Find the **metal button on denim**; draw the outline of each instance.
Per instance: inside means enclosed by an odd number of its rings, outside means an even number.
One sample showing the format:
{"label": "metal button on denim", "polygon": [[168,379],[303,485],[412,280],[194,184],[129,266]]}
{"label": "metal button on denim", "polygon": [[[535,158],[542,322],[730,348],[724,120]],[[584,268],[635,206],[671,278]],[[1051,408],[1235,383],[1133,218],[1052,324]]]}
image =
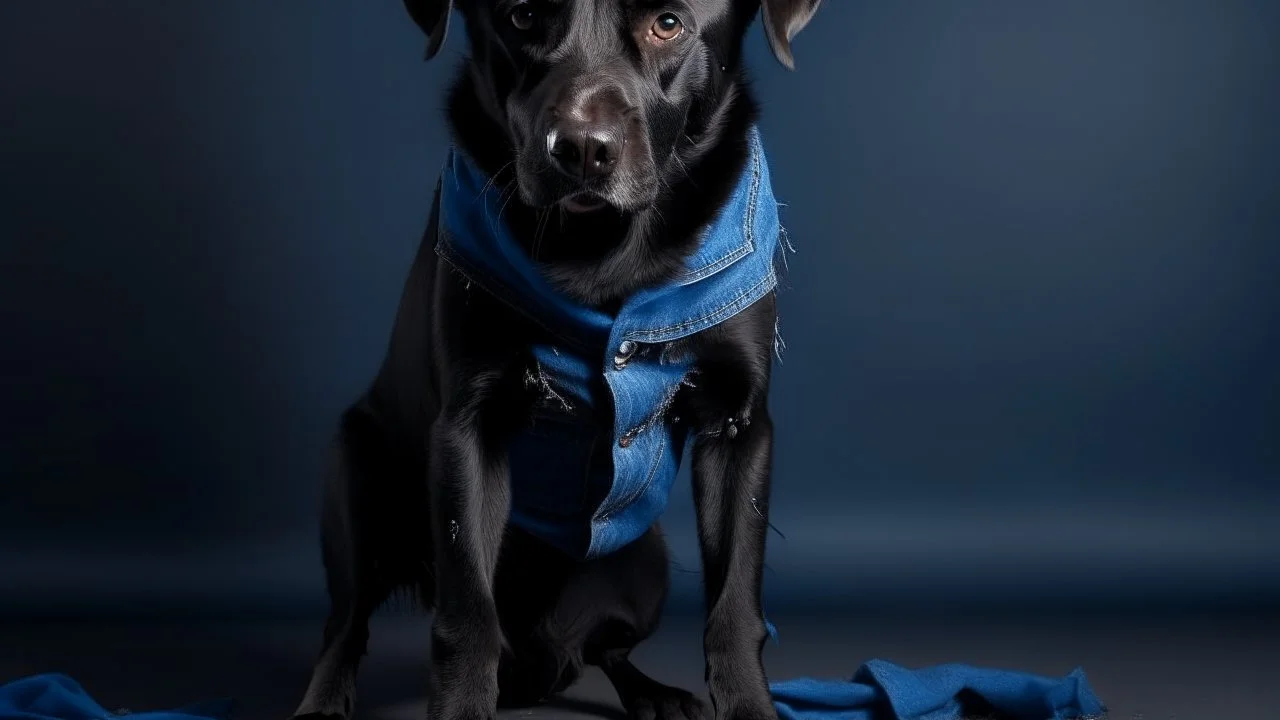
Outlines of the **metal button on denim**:
{"label": "metal button on denim", "polygon": [[626,367],[628,362],[637,349],[637,343],[630,340],[625,340],[618,347],[617,353],[613,359],[613,363],[616,369],[620,370]]}
{"label": "metal button on denim", "polygon": [[636,435],[635,431],[628,431],[628,432],[619,437],[618,443],[620,447],[625,448],[629,447],[635,439]]}

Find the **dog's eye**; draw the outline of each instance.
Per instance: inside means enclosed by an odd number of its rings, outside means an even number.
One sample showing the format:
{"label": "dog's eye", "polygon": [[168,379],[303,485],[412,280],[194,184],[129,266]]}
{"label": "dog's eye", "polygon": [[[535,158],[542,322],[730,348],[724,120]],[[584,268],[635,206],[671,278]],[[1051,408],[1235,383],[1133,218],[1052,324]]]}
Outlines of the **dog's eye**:
{"label": "dog's eye", "polygon": [[683,29],[683,25],[679,17],[673,13],[667,12],[658,16],[651,27],[651,33],[658,39],[664,41],[668,41],[673,39],[680,35]]}
{"label": "dog's eye", "polygon": [[525,2],[515,5],[510,14],[510,18],[513,25],[519,30],[525,31],[531,29],[535,20],[535,13],[531,3]]}

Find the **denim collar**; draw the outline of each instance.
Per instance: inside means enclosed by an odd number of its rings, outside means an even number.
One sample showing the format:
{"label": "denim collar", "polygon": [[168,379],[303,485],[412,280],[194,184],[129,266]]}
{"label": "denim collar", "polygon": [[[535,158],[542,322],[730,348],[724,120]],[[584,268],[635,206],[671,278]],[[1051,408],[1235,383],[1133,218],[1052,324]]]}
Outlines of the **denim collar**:
{"label": "denim collar", "polygon": [[692,335],[732,317],[776,286],[774,260],[779,248],[780,228],[777,203],[770,185],[769,170],[757,127],[749,132],[750,156],[735,188],[719,214],[705,230],[695,251],[687,258],[683,271],[670,281],[638,291],[625,301],[617,317],[580,303],[555,290],[499,217],[503,192],[458,149],[451,149],[441,180],[438,253],[475,283],[544,327],[563,342],[582,349],[594,349],[606,342],[666,343]]}

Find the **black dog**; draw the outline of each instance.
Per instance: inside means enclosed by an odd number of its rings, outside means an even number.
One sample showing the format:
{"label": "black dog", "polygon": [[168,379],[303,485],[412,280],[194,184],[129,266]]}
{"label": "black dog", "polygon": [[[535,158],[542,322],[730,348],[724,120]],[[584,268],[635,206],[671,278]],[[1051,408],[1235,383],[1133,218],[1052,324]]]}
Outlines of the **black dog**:
{"label": "black dog", "polygon": [[[633,443],[669,466],[690,436],[707,613],[704,641],[707,682],[716,718],[775,718],[760,654],[767,635],[760,602],[773,432],[767,405],[776,318],[771,269],[751,288],[727,287],[729,256],[700,266],[699,278],[718,272],[717,288],[739,304],[690,333],[669,332],[659,344],[623,340],[612,363],[582,380],[588,397],[609,397],[602,376],[633,363],[654,377],[639,390],[671,389],[654,402],[653,418],[621,433],[613,401],[576,415],[614,443],[582,443],[579,451],[528,431],[532,418],[547,419],[546,402],[571,404],[543,374],[543,364],[562,356],[545,324],[519,300],[475,286],[446,236],[463,222],[450,220],[448,194],[469,177],[465,172],[441,180],[424,240],[406,284],[386,360],[367,393],[344,414],[324,495],[322,551],[332,606],[319,659],[297,716],[344,718],[352,713],[357,665],[366,648],[368,618],[393,591],[409,587],[433,613],[430,717],[441,720],[494,718],[497,707],[535,704],[569,687],[587,664],[603,668],[632,718],[703,718],[706,708],[693,694],[657,683],[631,664],[628,653],[656,630],[668,587],[668,551],[654,521],[670,479],[650,473],[616,512],[657,499],[614,527],[587,477],[614,476],[619,451]],[[741,69],[742,43],[758,12],[777,60],[791,67],[790,39],[810,20],[821,0],[404,0],[412,17],[428,36],[427,58],[439,52],[454,8],[463,14],[470,50],[450,93],[448,118],[461,166],[488,180],[475,192],[498,192],[500,224],[558,295],[576,304],[582,317],[618,317],[650,287],[700,287],[683,275],[709,224],[734,213],[738,188],[759,192],[762,172],[754,127],[757,111]],[[516,439],[547,464],[532,473],[573,472],[536,492],[578,492],[567,504],[594,523],[589,534],[548,542],[536,519],[516,522],[513,509],[524,502],[512,474]],[[751,252],[749,219],[727,217],[726,228],[748,228],[743,253]],[[669,368],[692,368],[678,378]]]}

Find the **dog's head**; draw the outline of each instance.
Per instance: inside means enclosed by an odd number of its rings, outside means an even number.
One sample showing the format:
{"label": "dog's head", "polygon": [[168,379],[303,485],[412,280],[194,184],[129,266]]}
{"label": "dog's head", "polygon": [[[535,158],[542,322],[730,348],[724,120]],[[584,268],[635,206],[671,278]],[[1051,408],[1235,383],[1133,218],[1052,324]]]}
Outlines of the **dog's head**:
{"label": "dog's head", "polygon": [[743,35],[760,9],[771,49],[782,64],[792,68],[791,39],[808,23],[822,0],[457,0],[404,0],[411,15],[428,36],[427,58],[435,57],[444,42],[454,6],[463,14],[470,44],[472,81],[488,118],[504,129],[522,201],[535,208],[558,206],[575,213],[609,208],[633,213],[654,204],[660,188],[669,185],[668,173],[681,171],[677,146],[692,143],[715,122],[715,113],[737,81]]}

